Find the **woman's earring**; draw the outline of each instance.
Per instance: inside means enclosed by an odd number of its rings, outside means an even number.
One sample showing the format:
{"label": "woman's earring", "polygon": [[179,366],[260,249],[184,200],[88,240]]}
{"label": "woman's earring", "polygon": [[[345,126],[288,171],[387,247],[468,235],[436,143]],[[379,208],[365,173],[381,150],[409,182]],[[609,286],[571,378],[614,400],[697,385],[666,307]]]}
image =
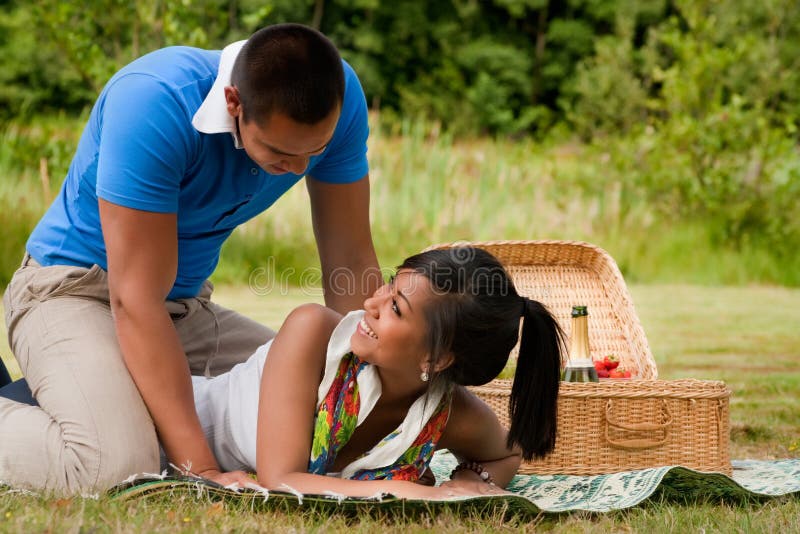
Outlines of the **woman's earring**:
{"label": "woman's earring", "polygon": [[424,382],[428,382],[429,380],[429,375],[427,371],[423,371],[420,376],[421,381]]}

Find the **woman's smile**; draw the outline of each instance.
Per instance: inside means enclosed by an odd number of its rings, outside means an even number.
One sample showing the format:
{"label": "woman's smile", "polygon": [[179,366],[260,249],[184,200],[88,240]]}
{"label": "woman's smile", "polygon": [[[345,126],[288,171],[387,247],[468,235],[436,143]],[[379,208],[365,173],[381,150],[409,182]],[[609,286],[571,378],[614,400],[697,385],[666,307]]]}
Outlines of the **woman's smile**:
{"label": "woman's smile", "polygon": [[361,334],[374,339],[377,339],[377,336],[370,326],[368,324],[365,318],[362,318],[358,325],[358,332]]}

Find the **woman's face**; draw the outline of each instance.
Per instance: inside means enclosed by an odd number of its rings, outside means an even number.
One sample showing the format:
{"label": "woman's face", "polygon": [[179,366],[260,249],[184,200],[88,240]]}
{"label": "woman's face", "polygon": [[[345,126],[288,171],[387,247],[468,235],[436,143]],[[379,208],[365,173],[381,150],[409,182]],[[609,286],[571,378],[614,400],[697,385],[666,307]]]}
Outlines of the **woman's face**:
{"label": "woman's face", "polygon": [[426,367],[428,359],[428,349],[426,345],[428,326],[425,319],[424,310],[433,296],[429,281],[425,276],[410,270],[401,270],[390,282],[378,289],[372,297],[367,299],[364,304],[365,314],[351,338],[351,350],[361,359],[379,367],[383,370],[408,376],[409,380],[419,381],[419,375]]}

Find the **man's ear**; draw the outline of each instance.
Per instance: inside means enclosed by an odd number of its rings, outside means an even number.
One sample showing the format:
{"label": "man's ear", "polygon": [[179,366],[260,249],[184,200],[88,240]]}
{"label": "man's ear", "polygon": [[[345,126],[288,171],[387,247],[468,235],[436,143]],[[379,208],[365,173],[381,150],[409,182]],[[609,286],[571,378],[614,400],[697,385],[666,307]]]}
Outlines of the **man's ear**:
{"label": "man's ear", "polygon": [[241,115],[241,103],[238,90],[235,86],[225,86],[224,91],[227,111],[231,117],[235,118]]}

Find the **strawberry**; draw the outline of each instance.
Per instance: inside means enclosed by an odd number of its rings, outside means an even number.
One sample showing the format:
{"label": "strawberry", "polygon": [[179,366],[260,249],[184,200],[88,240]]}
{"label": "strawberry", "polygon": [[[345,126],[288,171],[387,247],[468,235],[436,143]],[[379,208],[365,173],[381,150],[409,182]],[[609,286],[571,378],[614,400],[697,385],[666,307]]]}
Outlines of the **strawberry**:
{"label": "strawberry", "polygon": [[613,355],[608,355],[604,357],[603,363],[608,370],[612,370],[618,367],[620,361],[617,356],[612,354]]}
{"label": "strawberry", "polygon": [[614,369],[610,371],[609,372],[609,377],[613,379],[616,379],[625,378],[625,371],[620,369]]}
{"label": "strawberry", "polygon": [[604,368],[600,369],[597,369],[598,378],[609,378],[609,374],[610,374],[608,370]]}
{"label": "strawberry", "polygon": [[607,371],[607,369],[604,363],[604,361],[600,360],[593,360],[594,367],[598,373],[601,371]]}
{"label": "strawberry", "polygon": [[630,378],[632,377],[632,373],[631,370],[625,370],[624,373],[624,378]]}

